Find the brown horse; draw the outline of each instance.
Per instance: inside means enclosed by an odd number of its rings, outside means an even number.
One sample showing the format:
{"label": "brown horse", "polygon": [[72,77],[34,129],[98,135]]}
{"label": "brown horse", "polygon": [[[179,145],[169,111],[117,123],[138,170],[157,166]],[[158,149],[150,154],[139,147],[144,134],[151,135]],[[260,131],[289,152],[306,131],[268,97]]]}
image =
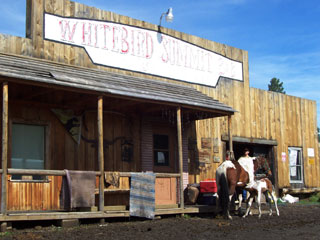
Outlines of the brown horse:
{"label": "brown horse", "polygon": [[[230,204],[233,197],[237,192],[237,196],[243,196],[240,194],[249,182],[249,174],[244,169],[238,162],[234,160],[233,154],[227,153],[227,160],[222,163],[217,169],[216,174],[216,181],[218,189],[218,201],[219,199],[218,205],[221,206],[223,215],[228,218],[232,219],[230,212]],[[261,166],[267,174],[271,174],[270,168],[265,158],[257,158],[254,162],[254,166],[255,172]],[[242,198],[240,197],[239,200],[239,205],[240,207],[242,202]],[[239,207],[239,212],[241,212],[241,208]]]}

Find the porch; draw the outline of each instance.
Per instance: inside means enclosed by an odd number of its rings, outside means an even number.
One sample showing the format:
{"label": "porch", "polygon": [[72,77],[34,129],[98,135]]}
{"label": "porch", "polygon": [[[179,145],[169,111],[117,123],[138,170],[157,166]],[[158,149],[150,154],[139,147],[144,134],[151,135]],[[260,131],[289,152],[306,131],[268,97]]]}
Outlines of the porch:
{"label": "porch", "polygon": [[[129,215],[130,174],[136,172],[155,172],[157,181],[165,181],[161,184],[168,187],[168,193],[159,195],[168,199],[159,200],[155,215],[195,213],[212,210],[212,207],[197,206],[185,208],[183,195],[185,174],[188,174],[188,161],[184,150],[187,146],[187,127],[196,120],[224,116],[229,116],[229,130],[231,134],[231,115],[235,113],[233,109],[201,93],[191,87],[153,80],[54,63],[37,59],[0,54],[0,78],[3,84],[2,91],[2,125],[1,214],[0,221],[67,219],[122,217]],[[95,208],[74,212],[63,212],[59,202],[62,180],[65,173],[62,169],[89,171],[95,171],[96,179],[96,195]],[[44,134],[40,145],[43,145],[43,156],[37,168],[29,167],[36,162],[23,162],[15,154],[17,144],[14,140],[13,128],[19,124],[25,126],[35,125],[43,127]],[[71,119],[80,115],[80,129],[76,138],[70,132],[56,114],[57,110],[71,110],[74,114]],[[105,180],[104,176],[106,172],[118,172],[120,176],[120,187],[105,188]],[[157,148],[154,143],[159,135],[166,143]],[[33,138],[28,136],[25,141],[32,142]],[[23,169],[16,166],[30,166]],[[34,176],[44,176],[39,178]]]}

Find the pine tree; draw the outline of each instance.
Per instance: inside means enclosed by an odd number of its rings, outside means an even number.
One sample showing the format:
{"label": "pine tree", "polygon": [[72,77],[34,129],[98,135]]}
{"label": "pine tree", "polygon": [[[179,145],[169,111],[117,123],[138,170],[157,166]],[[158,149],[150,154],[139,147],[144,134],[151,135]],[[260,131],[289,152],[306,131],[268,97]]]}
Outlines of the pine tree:
{"label": "pine tree", "polygon": [[268,90],[271,91],[275,92],[284,93],[285,95],[286,91],[285,93],[283,86],[283,82],[280,82],[280,79],[274,77],[270,80],[270,84],[268,84]]}

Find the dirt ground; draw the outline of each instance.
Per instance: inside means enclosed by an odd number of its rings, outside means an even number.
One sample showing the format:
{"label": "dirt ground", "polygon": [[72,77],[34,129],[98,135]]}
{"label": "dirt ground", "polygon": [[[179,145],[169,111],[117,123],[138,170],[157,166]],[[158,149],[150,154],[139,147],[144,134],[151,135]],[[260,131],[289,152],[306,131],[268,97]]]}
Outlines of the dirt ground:
{"label": "dirt ground", "polygon": [[320,239],[320,205],[302,205],[298,204],[290,205],[279,205],[280,217],[274,216],[270,217],[265,213],[259,221],[257,214],[244,219],[234,216],[232,221],[226,220],[218,216],[214,217],[210,215],[202,216],[193,216],[187,215],[183,217],[172,216],[156,220],[123,219],[102,224],[96,223],[82,223],[79,227],[69,228],[62,228],[51,225],[44,226],[45,223],[37,223],[31,229],[31,226],[26,226],[22,229],[15,229],[21,225],[13,225],[13,230],[1,234],[1,239],[15,239],[19,240],[30,239],[38,240],[43,239],[88,239],[92,240],[99,239],[128,239],[132,240],[139,239],[163,239],[167,240],[176,239],[181,239],[185,240],[192,239],[278,239]]}

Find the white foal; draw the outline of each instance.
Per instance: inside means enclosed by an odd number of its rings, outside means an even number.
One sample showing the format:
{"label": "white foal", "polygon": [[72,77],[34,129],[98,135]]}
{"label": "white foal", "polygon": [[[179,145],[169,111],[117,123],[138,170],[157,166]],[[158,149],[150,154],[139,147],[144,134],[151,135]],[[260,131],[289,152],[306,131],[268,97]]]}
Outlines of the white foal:
{"label": "white foal", "polygon": [[[272,184],[270,180],[266,178],[263,178],[263,179],[255,181],[253,185],[249,188],[245,188],[250,194],[249,200],[248,200],[246,212],[244,216],[242,217],[245,218],[249,214],[252,204],[254,197],[257,196],[258,207],[259,211],[259,218],[261,218],[261,193],[265,193],[264,194],[267,200],[268,198],[269,208],[269,216],[273,215],[272,214],[272,201],[274,202],[277,215],[279,216],[279,211],[277,205],[277,199],[273,190]],[[269,193],[271,194],[269,196],[268,192]]]}

